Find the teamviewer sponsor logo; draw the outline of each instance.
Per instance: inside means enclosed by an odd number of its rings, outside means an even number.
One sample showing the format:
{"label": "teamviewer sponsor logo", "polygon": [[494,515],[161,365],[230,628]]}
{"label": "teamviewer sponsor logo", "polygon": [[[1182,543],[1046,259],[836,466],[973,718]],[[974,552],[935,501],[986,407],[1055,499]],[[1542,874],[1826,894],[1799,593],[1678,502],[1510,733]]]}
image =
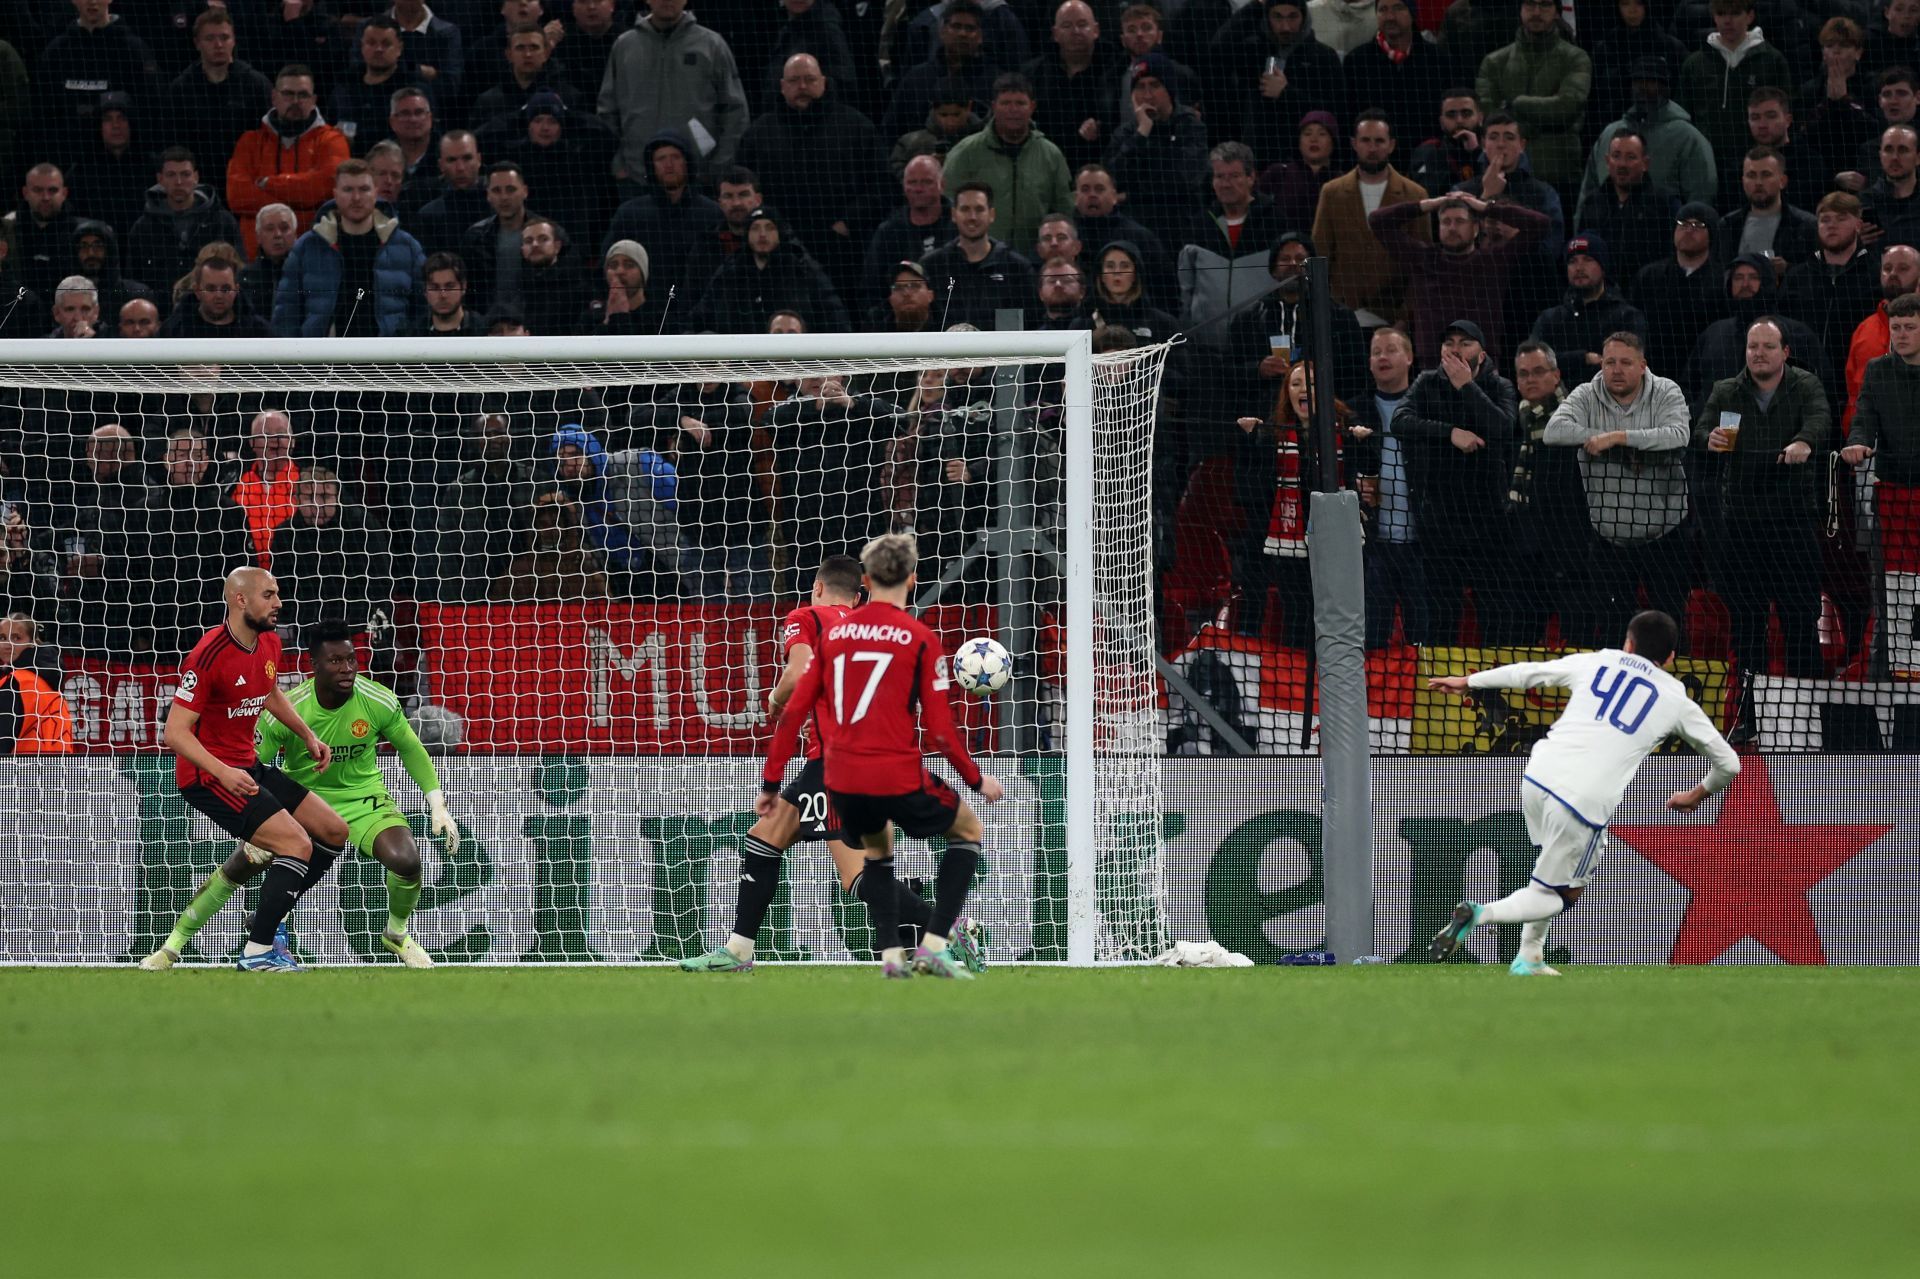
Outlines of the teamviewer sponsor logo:
{"label": "teamviewer sponsor logo", "polygon": [[263,710],[267,697],[263,695],[247,699],[227,710],[227,717],[231,719],[256,716]]}

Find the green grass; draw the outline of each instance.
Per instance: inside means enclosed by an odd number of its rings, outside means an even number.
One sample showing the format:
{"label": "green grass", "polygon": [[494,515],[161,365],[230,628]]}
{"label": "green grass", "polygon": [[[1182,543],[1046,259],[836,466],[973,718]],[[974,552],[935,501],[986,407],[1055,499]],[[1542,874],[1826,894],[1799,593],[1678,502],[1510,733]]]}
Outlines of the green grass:
{"label": "green grass", "polygon": [[773,970],[727,978],[632,970],[335,970],[270,981],[226,972],[0,971],[0,1272],[20,1276],[321,1275],[1039,1275],[1835,1275],[1907,1274],[1918,1249],[1920,970],[1580,969],[1560,981],[1515,981],[1495,968],[1070,972],[996,970],[980,983],[882,983],[868,970]]}

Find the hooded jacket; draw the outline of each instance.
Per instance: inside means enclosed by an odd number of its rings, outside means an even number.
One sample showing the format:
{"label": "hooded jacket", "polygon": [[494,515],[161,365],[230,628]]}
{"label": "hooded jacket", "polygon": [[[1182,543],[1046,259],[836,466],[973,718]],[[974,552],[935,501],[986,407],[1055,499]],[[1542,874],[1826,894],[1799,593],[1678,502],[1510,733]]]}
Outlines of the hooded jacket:
{"label": "hooded jacket", "polygon": [[724,217],[716,202],[699,193],[701,170],[698,149],[679,132],[668,128],[650,137],[643,149],[644,171],[651,177],[655,152],[663,146],[673,146],[686,158],[689,185],[678,201],[670,200],[655,184],[618,206],[600,247],[601,255],[618,240],[631,239],[647,247],[651,260],[648,285],[650,295],[678,287],[677,305],[691,305],[686,286],[705,284],[687,278],[687,260],[701,241],[719,227]]}
{"label": "hooded jacket", "polygon": [[219,241],[239,247],[241,230],[233,216],[220,206],[207,186],[196,187],[189,209],[177,213],[168,208],[163,189],[157,183],[148,189],[145,210],[133,226],[128,239],[126,259],[135,276],[164,291],[170,291],[174,283],[191,270],[198,251],[207,244]]}
{"label": "hooded jacket", "polygon": [[1689,113],[1670,99],[1647,111],[1637,105],[1603,129],[1591,149],[1581,187],[1580,202],[1583,206],[1590,195],[1608,182],[1607,149],[1615,133],[1631,124],[1647,136],[1649,155],[1648,182],[1678,194],[1681,201],[1713,204],[1718,180],[1713,146],[1693,123]]}
{"label": "hooded jacket", "polygon": [[1749,146],[1746,113],[1749,94],[1761,87],[1777,87],[1791,92],[1795,83],[1787,58],[1767,41],[1761,28],[1755,24],[1737,48],[1727,48],[1716,31],[1706,38],[1707,47],[1692,53],[1680,67],[1674,96],[1683,104],[1718,156],[1724,156],[1743,151]]}
{"label": "hooded jacket", "polygon": [[351,155],[349,139],[322,119],[318,112],[296,135],[283,135],[271,113],[263,118],[259,126],[242,136],[235,147],[227,172],[226,204],[240,222],[246,258],[252,259],[258,252],[253,226],[253,216],[270,203],[285,203],[296,213],[296,232],[309,231],[319,208],[330,201],[335,169]]}
{"label": "hooded jacket", "polygon": [[[1736,376],[1745,364],[1745,330],[1762,314],[1773,314],[1782,321],[1791,360],[1813,372],[1823,385],[1831,387],[1831,362],[1816,335],[1805,323],[1783,311],[1770,261],[1752,254],[1738,256],[1723,274],[1723,294],[1728,314],[1708,325],[1695,345],[1685,367],[1684,382],[1692,404],[1702,404],[1717,382]],[[1755,298],[1735,300],[1730,293],[1733,267],[1741,265],[1753,268],[1760,275],[1761,291]]]}
{"label": "hooded jacket", "polygon": [[[1255,304],[1235,317],[1230,326],[1231,349],[1228,357],[1238,392],[1245,396],[1242,412],[1266,418],[1285,389],[1281,381],[1260,376],[1257,365],[1272,352],[1271,338],[1283,334],[1292,338],[1292,360],[1320,359],[1313,348],[1312,327],[1304,289],[1290,297],[1287,290],[1276,287]],[[1349,310],[1336,301],[1330,300],[1332,340],[1331,369],[1336,396],[1355,407],[1372,402],[1367,337]],[[1291,243],[1305,244],[1311,256],[1315,246],[1301,233],[1289,232],[1275,241],[1267,257],[1269,278],[1282,248]]]}
{"label": "hooded jacket", "polygon": [[1239,230],[1237,245],[1229,241],[1224,214],[1216,200],[1194,214],[1179,238],[1183,245],[1176,260],[1183,320],[1190,337],[1206,346],[1221,348],[1228,346],[1231,319],[1226,317],[1271,292],[1275,285],[1269,269],[1273,249],[1282,234],[1291,229],[1282,224],[1276,205],[1256,196]]}
{"label": "hooded jacket", "polygon": [[806,319],[810,332],[847,332],[850,321],[831,279],[799,243],[787,225],[775,212],[762,208],[753,217],[772,221],[780,230],[780,242],[762,267],[750,246],[744,246],[715,272],[688,323],[689,330],[725,333],[765,333],[772,313],[782,309],[793,309]]}
{"label": "hooded jacket", "polygon": [[968,262],[956,239],[927,257],[923,263],[935,295],[934,314],[948,325],[966,321],[987,332],[995,328],[996,311],[1003,309],[1027,310],[1037,295],[1036,273],[1029,263],[998,239],[991,239],[989,253],[977,263]]}
{"label": "hooded jacket", "polygon": [[1831,363],[1843,364],[1848,343],[1856,326],[1874,310],[1881,298],[1878,253],[1861,245],[1845,265],[1834,267],[1819,253],[1789,270],[1782,287],[1780,308],[1812,329]]}
{"label": "hooded jacket", "polygon": [[1113,133],[1105,161],[1117,188],[1127,193],[1126,212],[1148,226],[1164,242],[1177,243],[1209,173],[1208,128],[1195,111],[1176,102],[1174,113],[1169,120],[1156,122],[1149,135],[1141,135],[1131,117]]}
{"label": "hooded jacket", "polygon": [[[1105,324],[1126,328],[1147,343],[1158,343],[1166,340],[1179,330],[1178,321],[1170,314],[1154,304],[1147,264],[1140,248],[1128,240],[1116,240],[1103,245],[1094,259],[1091,292],[1084,305],[1095,327]],[[1133,264],[1138,295],[1131,302],[1108,298],[1099,265],[1114,251],[1122,252]]]}
{"label": "hooded jacket", "polygon": [[104,241],[107,251],[105,264],[96,272],[79,272],[92,280],[99,294],[100,322],[98,328],[106,335],[116,329],[119,309],[128,301],[137,298],[156,301],[155,290],[142,280],[130,278],[123,274],[119,265],[122,259],[118,238],[112,226],[106,222],[92,219],[82,219],[74,226],[74,257],[77,262],[79,241],[87,237],[97,237]]}
{"label": "hooded jacket", "polygon": [[1627,442],[1594,455],[1581,448],[1578,461],[1590,519],[1597,535],[1617,547],[1648,544],[1679,527],[1689,508],[1685,450],[1691,436],[1687,400],[1676,382],[1647,371],[1631,405],[1620,406],[1608,391],[1600,373],[1574,387],[1547,424],[1543,442],[1550,447],[1580,447],[1595,435],[1625,430]]}
{"label": "hooded jacket", "polygon": [[583,481],[555,481],[579,504],[589,541],[605,555],[608,567],[620,570],[674,572],[679,571],[678,476],[672,464],[651,449],[632,449],[610,454],[596,435],[577,424],[565,424],[546,440],[543,454],[550,464],[556,461],[560,448],[570,445],[583,451],[593,476]]}
{"label": "hooded jacket", "polygon": [[711,172],[730,165],[749,118],[748,104],[730,47],[719,34],[701,25],[689,9],[665,32],[655,28],[642,7],[633,26],[615,41],[599,88],[598,113],[621,136],[614,166],[638,181],[646,175],[646,143],[664,128],[687,128],[695,120],[714,142],[703,160]]}
{"label": "hooded jacket", "polygon": [[[271,325],[276,337],[322,337],[330,332],[344,267],[338,247],[339,224],[332,200],[322,207],[312,230],[299,238],[288,256],[275,296]],[[398,220],[383,208],[376,208],[372,225],[379,244],[373,261],[373,296],[366,301],[373,309],[381,337],[398,336],[409,332],[426,313],[422,278],[425,256],[418,242],[399,226]]]}
{"label": "hooded jacket", "polygon": [[120,15],[110,15],[106,26],[90,32],[76,20],[68,24],[31,63],[41,126],[53,135],[51,154],[65,156],[78,144],[97,139],[101,97],[108,92],[128,92],[138,106],[152,106],[157,96],[158,68],[154,55]]}
{"label": "hooded jacket", "polygon": [[995,231],[1010,244],[1025,246],[1034,244],[1043,215],[1072,208],[1071,178],[1063,154],[1036,126],[1020,144],[1008,143],[996,133],[991,121],[982,129],[955,144],[948,154],[943,172],[944,189],[950,198],[963,183],[984,182],[994,190]]}
{"label": "hooded jacket", "polygon": [[[1296,0],[1303,17],[1301,33],[1291,45],[1281,46],[1272,39],[1266,15],[1270,0],[1256,0],[1240,7],[1217,31],[1207,45],[1207,60],[1223,86],[1206,96],[1207,113],[1221,137],[1237,137],[1253,148],[1263,165],[1292,153],[1302,115],[1314,109],[1333,109],[1343,120],[1346,92],[1340,55],[1314,37],[1314,17],[1305,0]],[[1269,58],[1278,59],[1289,83],[1287,89],[1277,99],[1267,99],[1259,92],[1259,81]]]}
{"label": "hooded jacket", "polygon": [[1545,36],[1534,36],[1521,28],[1513,43],[1491,52],[1481,63],[1477,77],[1477,93],[1486,114],[1504,109],[1514,115],[1525,131],[1533,171],[1545,182],[1568,186],[1579,176],[1581,165],[1580,137],[1593,79],[1593,65],[1588,53],[1567,39],[1563,24],[1557,23]]}

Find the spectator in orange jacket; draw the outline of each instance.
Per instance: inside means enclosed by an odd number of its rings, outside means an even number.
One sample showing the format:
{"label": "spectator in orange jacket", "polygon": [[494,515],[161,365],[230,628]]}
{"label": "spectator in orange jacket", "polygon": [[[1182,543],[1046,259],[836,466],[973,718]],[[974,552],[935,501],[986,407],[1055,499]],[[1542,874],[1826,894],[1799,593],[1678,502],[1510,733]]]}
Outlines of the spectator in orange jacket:
{"label": "spectator in orange jacket", "polygon": [[1891,348],[1887,304],[1897,297],[1920,291],[1920,251],[1908,245],[1893,245],[1883,252],[1880,266],[1882,301],[1857,327],[1851,337],[1845,371],[1846,399],[1842,421],[1843,433],[1849,433],[1867,366],[1871,361],[1889,353]]}
{"label": "spectator in orange jacket", "polygon": [[268,205],[280,202],[294,209],[298,233],[310,229],[317,209],[332,196],[334,171],[350,154],[350,142],[340,131],[322,120],[315,104],[314,78],[307,66],[292,64],[282,68],[274,84],[272,107],[259,126],[239,139],[227,169],[227,205],[240,221],[245,250],[250,260],[258,250],[252,216]]}
{"label": "spectator in orange jacket", "polygon": [[70,710],[57,688],[58,670],[34,659],[39,655],[37,623],[26,613],[14,613],[0,619],[0,751],[11,751],[13,755],[70,754],[73,750],[73,734]]}
{"label": "spectator in orange jacket", "polygon": [[255,462],[240,476],[231,493],[232,500],[246,513],[252,544],[263,568],[270,567],[270,550],[274,532],[293,515],[296,505],[294,494],[302,472],[292,459],[293,433],[287,414],[273,409],[258,414],[250,424],[249,447]]}

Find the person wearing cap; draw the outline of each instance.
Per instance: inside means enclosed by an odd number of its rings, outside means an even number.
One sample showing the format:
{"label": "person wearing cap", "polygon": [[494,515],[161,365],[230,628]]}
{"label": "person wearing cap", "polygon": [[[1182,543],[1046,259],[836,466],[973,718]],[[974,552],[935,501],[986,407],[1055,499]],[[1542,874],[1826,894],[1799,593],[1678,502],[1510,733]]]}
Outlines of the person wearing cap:
{"label": "person wearing cap", "polygon": [[132,96],[117,91],[101,95],[94,136],[78,149],[66,173],[81,213],[110,224],[117,234],[125,235],[140,215],[151,180],[151,151],[136,144]]}
{"label": "person wearing cap", "polygon": [[1447,323],[1441,345],[1439,367],[1420,374],[1392,418],[1391,435],[1400,441],[1427,589],[1427,642],[1443,645],[1457,644],[1459,622],[1469,590],[1482,628],[1500,636],[1510,632],[1505,509],[1518,442],[1517,392],[1487,354],[1485,335],[1477,322],[1462,318]]}
{"label": "person wearing cap", "polygon": [[1489,114],[1510,112],[1526,133],[1534,175],[1555,187],[1570,186],[1578,179],[1582,161],[1581,127],[1593,83],[1593,65],[1588,53],[1573,42],[1561,18],[1558,0],[1523,0],[1519,7],[1519,26],[1513,42],[1488,54],[1479,65],[1475,83],[1482,108]]}
{"label": "person wearing cap", "polygon": [[1766,40],[1764,31],[1757,25],[1754,0],[1709,0],[1713,30],[1705,39],[1705,47],[1692,53],[1681,66],[1674,97],[1687,110],[1719,158],[1741,155],[1749,144],[1747,121],[1748,102],[1756,89],[1771,88],[1789,91],[1796,85],[1786,56]]}
{"label": "person wearing cap", "polygon": [[754,119],[739,142],[738,162],[755,172],[798,236],[834,280],[837,288],[850,297],[857,285],[866,240],[876,220],[875,208],[888,184],[883,143],[869,119],[840,97],[840,86],[829,81],[812,53],[796,53],[786,59],[776,106]]}
{"label": "person wearing cap", "polygon": [[1209,127],[1248,144],[1267,163],[1286,154],[1295,141],[1302,116],[1310,110],[1341,107],[1345,95],[1340,56],[1315,38],[1306,0],[1254,0],[1226,22],[1210,46],[1211,61],[1223,84],[1208,89]]}
{"label": "person wearing cap", "polygon": [[475,99],[471,115],[477,129],[484,129],[489,122],[508,118],[527,107],[537,95],[546,94],[556,96],[565,108],[571,109],[579,102],[578,90],[566,77],[563,67],[552,61],[552,45],[548,34],[541,25],[529,23],[518,27],[509,35],[506,51],[507,76]]}
{"label": "person wearing cap", "polygon": [[990,102],[993,81],[1001,72],[1000,62],[982,53],[986,18],[978,0],[949,0],[938,17],[937,48],[924,52],[909,43],[907,68],[900,69],[887,110],[878,123],[882,137],[895,138],[922,127],[940,97],[953,97],[963,90],[971,103],[978,105]]}
{"label": "person wearing cap", "polygon": [[1256,183],[1256,190],[1272,200],[1284,225],[1297,227],[1311,224],[1317,206],[1320,191],[1335,174],[1333,158],[1338,136],[1338,121],[1330,111],[1314,110],[1302,116],[1295,153],[1292,157],[1268,165]]}
{"label": "person wearing cap", "polygon": [[612,172],[625,184],[622,195],[631,197],[645,178],[645,143],[665,128],[688,130],[700,150],[702,163],[715,172],[732,165],[736,147],[749,122],[748,104],[731,47],[718,33],[700,24],[688,9],[687,0],[650,0],[643,15],[615,41],[598,89],[598,115],[616,130],[621,142]]}
{"label": "person wearing cap", "polygon": [[1530,336],[1553,347],[1558,364],[1570,381],[1577,381],[1601,367],[1601,343],[1610,334],[1628,330],[1645,342],[1648,331],[1647,317],[1615,288],[1607,276],[1607,249],[1598,235],[1586,234],[1575,237],[1565,245],[1565,277],[1568,287],[1563,301],[1536,316]]}
{"label": "person wearing cap", "polygon": [[1686,452],[1692,433],[1687,400],[1677,382],[1648,370],[1640,337],[1623,331],[1605,338],[1599,374],[1578,382],[1548,422],[1543,439],[1546,447],[1576,449],[1588,518],[1596,539],[1588,551],[1603,635],[1639,611],[1638,592],[1644,588],[1648,607],[1684,620],[1691,561],[1681,530],[1690,508]]}
{"label": "person wearing cap", "polygon": [[589,256],[600,241],[612,215],[615,190],[609,183],[583,179],[583,175],[598,175],[610,165],[617,143],[610,129],[594,115],[570,111],[560,94],[538,89],[520,110],[518,136],[502,150],[519,163],[530,191],[540,191],[543,211],[560,222]]}
{"label": "person wearing cap", "polygon": [[1719,235],[1729,256],[1756,252],[1774,259],[1781,275],[1792,265],[1810,258],[1818,247],[1816,219],[1811,212],[1786,202],[1790,181],[1785,156],[1772,146],[1755,146],[1745,155],[1739,184],[1744,198],[1741,206],[1719,222]]}
{"label": "person wearing cap", "polygon": [[1608,180],[1581,201],[1574,216],[1574,229],[1600,234],[1610,246],[1615,270],[1625,278],[1635,278],[1642,267],[1666,255],[1679,203],[1670,190],[1649,180],[1647,139],[1637,128],[1621,128],[1609,141],[1607,156]]}
{"label": "person wearing cap", "polygon": [[[1443,348],[1448,315],[1467,307],[1488,336],[1481,341],[1495,359],[1503,346],[1508,278],[1536,260],[1535,250],[1549,227],[1547,217],[1516,203],[1490,204],[1473,196],[1451,193],[1414,202],[1381,207],[1368,222],[1396,263],[1409,275],[1407,302],[1415,348],[1424,361],[1436,358]],[[1437,237],[1432,244],[1411,233],[1410,226],[1436,212]]]}
{"label": "person wearing cap", "polygon": [[933,329],[937,318],[933,314],[935,295],[925,269],[919,262],[907,260],[896,263],[892,270],[885,299],[868,310],[863,327],[866,332],[926,333]]}
{"label": "person wearing cap", "polygon": [[1200,185],[1209,175],[1207,127],[1196,113],[1176,99],[1171,62],[1157,51],[1133,63],[1130,116],[1113,134],[1105,166],[1118,188],[1128,194],[1128,213],[1145,224],[1166,244],[1177,244],[1192,215],[1201,206]]}
{"label": "person wearing cap", "polygon": [[1723,231],[1710,206],[1695,203],[1681,207],[1672,234],[1672,251],[1667,257],[1643,267],[1634,280],[1630,295],[1649,322],[1645,333],[1649,361],[1660,368],[1681,369],[1706,326],[1727,313],[1719,248],[1724,243],[1738,243]]}
{"label": "person wearing cap", "polygon": [[688,320],[687,327],[691,332],[763,333],[775,311],[792,310],[804,318],[810,332],[849,332],[848,317],[832,282],[824,270],[789,233],[781,216],[768,207],[752,210],[747,219],[745,248],[720,266]]}
{"label": "person wearing cap", "polygon": [[1071,171],[1102,157],[1110,124],[1113,86],[1128,61],[1115,39],[1103,38],[1102,28],[1087,0],[1063,0],[1054,8],[1050,36],[1051,48],[1027,61],[1021,70],[1035,88],[1035,124],[1061,151]]}
{"label": "person wearing cap", "polygon": [[101,96],[121,91],[149,110],[158,100],[158,67],[154,54],[123,18],[111,12],[112,0],[73,0],[74,21],[51,40],[31,63],[37,136],[35,154],[68,157],[97,132]]}
{"label": "person wearing cap", "polygon": [[1609,147],[1615,135],[1626,129],[1636,130],[1645,138],[1647,171],[1653,183],[1676,193],[1681,200],[1713,203],[1717,188],[1717,169],[1712,145],[1693,123],[1688,112],[1669,98],[1673,72],[1663,58],[1642,58],[1632,66],[1633,100],[1623,116],[1603,128],[1590,153],[1581,187],[1581,205],[1608,181]]}
{"label": "person wearing cap", "polygon": [[1190,0],[1173,14],[1170,33],[1167,19],[1152,0],[1133,0],[1120,10],[1120,45],[1124,55],[1115,103],[1110,113],[1114,121],[1123,121],[1132,115],[1132,79],[1136,65],[1156,50],[1168,59],[1167,67],[1173,79],[1169,82],[1175,99],[1202,110],[1203,80],[1196,70],[1167,51],[1169,45],[1182,51],[1181,56],[1193,60],[1195,66],[1204,65],[1212,37],[1230,17],[1239,22],[1242,13],[1258,13],[1254,5],[1233,12],[1225,0]]}
{"label": "person wearing cap", "polygon": [[[1450,53],[1421,38],[1409,0],[1376,0],[1377,35],[1346,56],[1342,68],[1345,102],[1383,109],[1392,121],[1397,136],[1423,137],[1433,118],[1436,103],[1462,96],[1459,89],[1451,88]],[[1442,118],[1442,139],[1450,139],[1458,132]],[[1479,106],[1475,103],[1473,128],[1477,130]]]}
{"label": "person wearing cap", "polygon": [[[725,220],[719,204],[697,190],[700,171],[698,151],[681,132],[669,128],[648,141],[643,153],[649,182],[643,190],[617,207],[603,239],[602,255],[619,239],[645,244],[658,259],[648,270],[648,286],[663,300],[671,290],[680,304],[691,306],[693,299],[687,295],[691,258],[697,247],[716,233]],[[749,207],[759,204],[757,191]]]}

